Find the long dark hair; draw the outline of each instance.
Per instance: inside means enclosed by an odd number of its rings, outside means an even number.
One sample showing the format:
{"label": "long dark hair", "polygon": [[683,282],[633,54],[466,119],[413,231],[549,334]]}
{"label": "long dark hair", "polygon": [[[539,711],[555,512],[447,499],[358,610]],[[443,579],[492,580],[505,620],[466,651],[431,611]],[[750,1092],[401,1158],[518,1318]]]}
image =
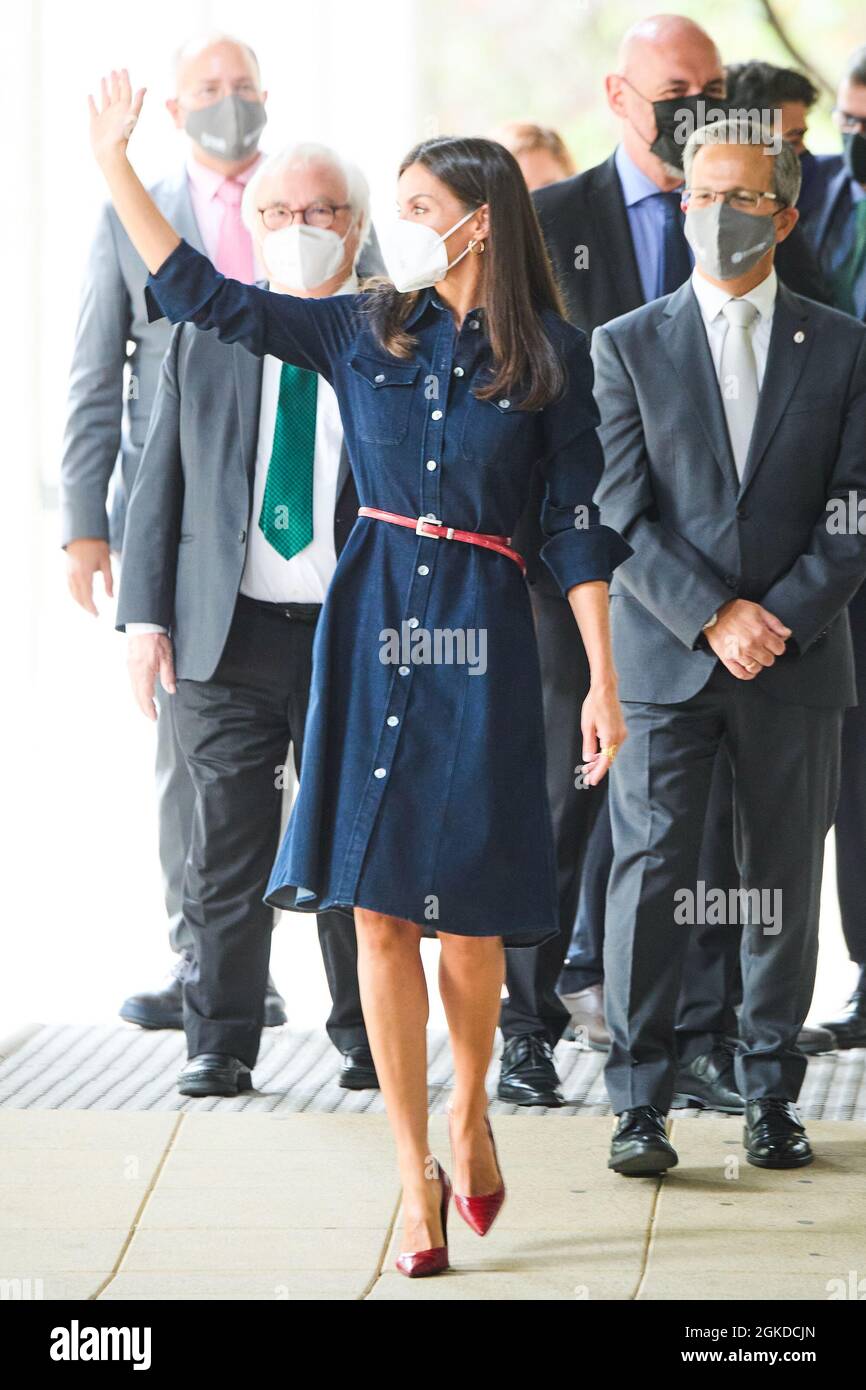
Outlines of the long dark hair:
{"label": "long dark hair", "polygon": [[[536,214],[520,168],[512,154],[498,142],[482,138],[439,137],[418,143],[403,159],[399,173],[418,162],[450,189],[467,213],[488,203],[490,232],[483,255],[480,298],[485,310],[494,363],[492,379],[474,392],[481,400],[519,392],[523,408],[538,410],[561,394],[566,380],[563,364],[543,325],[541,314],[545,309],[564,314]],[[404,326],[420,292],[399,293],[389,281],[372,283],[367,303],[371,324],[381,346],[396,357],[411,357],[416,343]]]}

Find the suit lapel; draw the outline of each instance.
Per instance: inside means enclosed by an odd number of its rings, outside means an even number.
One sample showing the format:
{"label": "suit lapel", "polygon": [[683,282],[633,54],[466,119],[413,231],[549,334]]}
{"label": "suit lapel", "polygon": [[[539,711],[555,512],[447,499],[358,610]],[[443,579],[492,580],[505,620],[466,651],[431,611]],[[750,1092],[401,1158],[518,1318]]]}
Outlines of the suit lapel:
{"label": "suit lapel", "polygon": [[166,202],[166,212],[176,231],[195,249],[204,253],[204,246],[195,216],[191,196],[188,175],[185,166],[169,190]]}
{"label": "suit lapel", "polygon": [[813,334],[808,331],[808,301],[796,298],[779,282],[777,293],[767,360],[758,406],[740,491],[741,496],[750,485],[771,441],[774,433],[802,374],[811,346]]}
{"label": "suit lapel", "polygon": [[598,259],[605,265],[616,269],[611,282],[617,309],[607,317],[613,317],[639,307],[645,302],[626,207],[613,155],[598,167],[598,177],[595,189],[589,201],[590,214],[597,228],[598,238],[595,244],[604,248],[604,255]]}
{"label": "suit lapel", "polygon": [[849,180],[847,170],[843,167],[828,183],[820,215],[815,224],[814,237],[814,246],[820,251],[827,233],[837,204]]}
{"label": "suit lapel", "polygon": [[689,280],[669,297],[658,332],[676,374],[675,380],[688,393],[711,450],[730,488],[736,494],[739,484],[729,440],[723,404],[705,328],[690,281]]}
{"label": "suit lapel", "polygon": [[249,484],[251,499],[258,442],[258,432],[262,381],[263,361],[237,345],[231,349],[233,355],[241,453]]}

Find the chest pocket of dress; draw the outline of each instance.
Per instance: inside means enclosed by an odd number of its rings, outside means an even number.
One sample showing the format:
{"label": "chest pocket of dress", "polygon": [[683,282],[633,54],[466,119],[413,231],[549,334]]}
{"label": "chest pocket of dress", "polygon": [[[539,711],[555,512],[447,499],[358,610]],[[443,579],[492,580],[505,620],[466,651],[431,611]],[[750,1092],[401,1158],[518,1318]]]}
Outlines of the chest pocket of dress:
{"label": "chest pocket of dress", "polygon": [[399,363],[356,353],[349,361],[355,388],[354,393],[357,404],[355,423],[358,438],[363,442],[382,445],[400,444],[406,438],[411,407],[415,396],[414,387],[420,371],[420,364]]}
{"label": "chest pocket of dress", "polygon": [[471,394],[467,404],[461,442],[461,451],[465,459],[493,468],[504,466],[515,458],[515,452],[522,452],[532,432],[535,413],[521,410],[516,403],[506,396],[482,401]]}

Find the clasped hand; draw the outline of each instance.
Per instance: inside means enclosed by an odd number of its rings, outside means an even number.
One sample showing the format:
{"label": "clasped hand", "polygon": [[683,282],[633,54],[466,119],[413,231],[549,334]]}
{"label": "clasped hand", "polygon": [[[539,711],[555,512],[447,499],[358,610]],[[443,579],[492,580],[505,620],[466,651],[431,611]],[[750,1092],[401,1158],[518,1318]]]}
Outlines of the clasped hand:
{"label": "clasped hand", "polygon": [[787,640],[793,632],[778,618],[759,604],[743,599],[732,599],[719,610],[717,623],[705,631],[706,639],[713,651],[732,674],[740,680],[752,680],[785,653]]}

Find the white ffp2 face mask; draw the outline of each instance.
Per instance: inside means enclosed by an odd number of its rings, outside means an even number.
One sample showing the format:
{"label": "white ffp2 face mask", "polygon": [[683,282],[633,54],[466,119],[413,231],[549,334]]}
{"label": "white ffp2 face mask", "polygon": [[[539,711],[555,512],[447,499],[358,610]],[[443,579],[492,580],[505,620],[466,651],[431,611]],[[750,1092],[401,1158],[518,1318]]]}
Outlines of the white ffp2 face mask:
{"label": "white ffp2 face mask", "polygon": [[262,241],[262,256],[271,280],[287,288],[312,290],[329,280],[339,272],[345,256],[345,240],[332,230],[319,228],[300,222],[267,233]]}
{"label": "white ffp2 face mask", "polygon": [[468,252],[468,247],[453,261],[449,263],[445,243],[452,234],[474,216],[478,209],[474,209],[463,217],[444,233],[440,234],[426,224],[398,219],[380,230],[380,247],[388,275],[397,290],[402,293],[417,291],[438,283]]}

